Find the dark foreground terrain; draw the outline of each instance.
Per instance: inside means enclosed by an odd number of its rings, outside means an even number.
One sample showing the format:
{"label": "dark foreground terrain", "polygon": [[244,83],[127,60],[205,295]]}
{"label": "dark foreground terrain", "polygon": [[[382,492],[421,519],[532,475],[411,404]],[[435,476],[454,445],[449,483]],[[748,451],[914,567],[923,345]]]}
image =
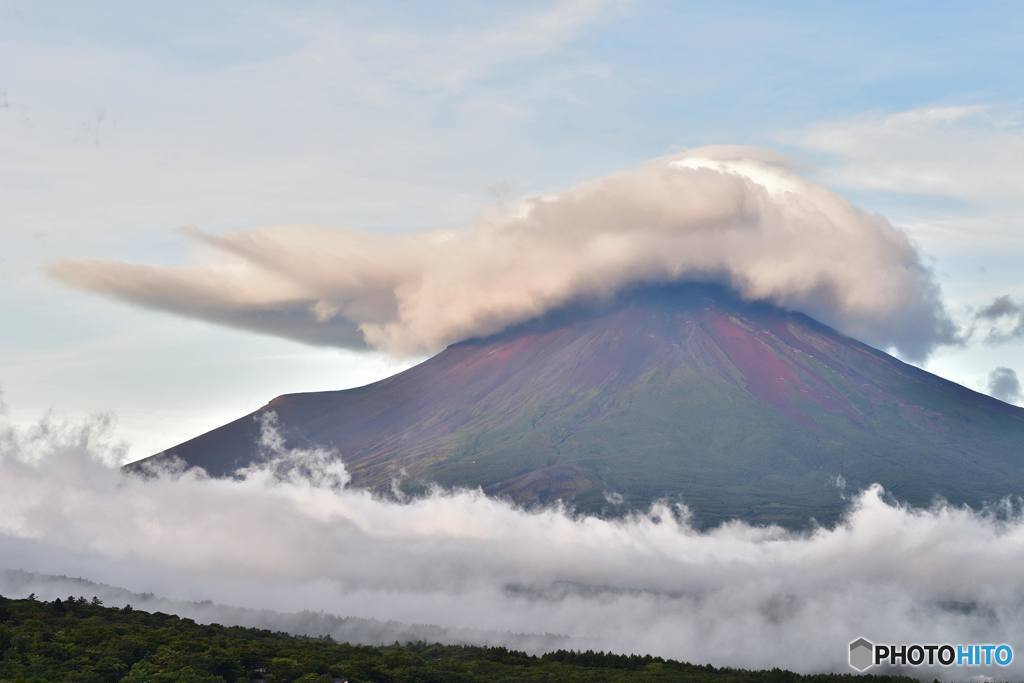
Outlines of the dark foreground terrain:
{"label": "dark foreground terrain", "polygon": [[[392,682],[553,681],[709,681],[725,683],[748,681],[797,681],[818,682],[848,680],[851,676],[834,674],[803,676],[776,669],[769,671],[745,671],[687,664],[648,656],[629,656],[588,652],[552,652],[539,657],[501,648],[431,645],[423,643],[377,647],[347,645],[327,639],[302,638],[258,629],[204,625],[168,614],[105,607],[96,600],[70,597],[49,602],[0,598],[0,680],[7,681],[273,681],[385,681]],[[857,677],[861,680],[909,682],[913,679],[889,677]]]}

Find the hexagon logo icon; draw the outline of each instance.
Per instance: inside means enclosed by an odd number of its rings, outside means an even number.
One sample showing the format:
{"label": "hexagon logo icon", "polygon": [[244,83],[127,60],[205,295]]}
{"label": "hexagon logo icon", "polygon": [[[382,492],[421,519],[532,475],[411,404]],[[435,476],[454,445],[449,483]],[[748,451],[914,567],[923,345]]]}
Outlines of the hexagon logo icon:
{"label": "hexagon logo icon", "polygon": [[873,651],[874,647],[873,643],[862,637],[861,637],[849,643],[849,662],[850,666],[858,671],[864,671],[874,665]]}

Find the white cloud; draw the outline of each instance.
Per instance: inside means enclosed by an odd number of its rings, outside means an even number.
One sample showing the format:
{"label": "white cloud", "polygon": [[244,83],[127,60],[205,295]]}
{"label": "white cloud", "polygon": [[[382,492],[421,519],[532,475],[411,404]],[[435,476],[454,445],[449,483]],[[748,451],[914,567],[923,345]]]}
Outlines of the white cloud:
{"label": "white cloud", "polygon": [[1016,315],[982,321],[973,314],[996,294],[1010,293],[1019,298],[1020,262],[1024,255],[1024,197],[1019,189],[1024,186],[1024,110],[1012,102],[981,104],[969,103],[927,106],[892,112],[871,112],[823,121],[782,137],[811,154],[817,169],[816,176],[882,211],[934,259],[934,270],[940,280],[947,307],[965,321],[973,319],[970,342],[1005,340],[1001,348],[973,344],[942,349],[929,360],[928,369],[982,391],[987,391],[989,372],[994,364],[1012,366],[1019,362],[1023,348],[1020,335],[1014,332]]}
{"label": "white cloud", "polygon": [[444,87],[451,89],[460,89],[485,76],[493,70],[507,64],[538,58],[563,47],[581,34],[583,30],[602,20],[624,12],[630,3],[619,0],[562,0],[547,8],[513,17],[503,25],[477,30],[456,30],[444,35],[404,42],[416,46],[420,57],[412,66],[412,74],[425,75]]}
{"label": "white cloud", "polygon": [[[52,408],[76,413],[112,409],[130,432],[139,458],[249,411],[280,392],[343,388],[356,373],[366,381],[382,378],[395,363],[342,353],[314,364],[268,363],[252,368],[265,351],[302,353],[289,342],[166,320],[69,291],[40,274],[43,265],[59,258],[115,255],[148,263],[181,263],[190,247],[173,230],[196,223],[215,230],[289,222],[416,230],[463,221],[490,200],[485,189],[505,180],[520,188],[581,168],[575,149],[556,155],[533,134],[537,125],[573,97],[590,97],[590,86],[606,72],[600,56],[573,47],[623,12],[621,3],[541,2],[505,6],[426,8],[421,12],[385,7],[207,6],[196,12],[60,10],[25,5],[0,19],[0,63],[15,64],[0,81],[0,238],[1,311],[6,321],[0,376],[18,400],[19,420]],[[450,69],[465,60],[474,64],[472,73],[453,83]],[[322,350],[308,349],[307,358],[327,358]],[[380,368],[372,378],[363,370],[369,362]]]}
{"label": "white cloud", "polygon": [[796,144],[832,157],[825,177],[837,185],[910,194],[938,195],[986,205],[990,210],[1005,205],[1022,206],[1020,187],[1024,186],[1024,129],[1019,112],[989,106],[968,105],[925,107],[887,114],[869,114],[817,124],[790,138]]}
{"label": "white cloud", "polygon": [[572,516],[556,508],[527,512],[474,492],[438,492],[403,505],[343,487],[346,474],[336,461],[328,466],[308,452],[283,453],[273,468],[250,471],[244,480],[210,480],[189,473],[146,480],[125,477],[105,463],[113,459],[100,428],[51,422],[22,432],[0,424],[0,497],[6,502],[0,524],[0,555],[7,566],[84,577],[173,597],[283,610],[315,609],[345,615],[524,633],[541,631],[573,637],[575,644],[617,651],[647,652],[695,661],[746,667],[780,666],[801,671],[846,670],[846,643],[858,634],[885,641],[1019,642],[1024,635],[1024,580],[1018,570],[1024,560],[1024,518],[1010,510],[1004,519],[941,505],[929,510],[904,508],[887,502],[877,488],[858,495],[840,526],[801,534],[733,523],[702,533],[687,525],[685,511],[658,505],[648,513],[617,520]]}
{"label": "white cloud", "polygon": [[566,191],[536,196],[485,215],[469,227],[412,234],[376,235],[357,231],[295,226],[213,235],[193,230],[192,236],[221,254],[221,262],[195,267],[158,267],[99,261],[64,261],[50,271],[66,284],[158,309],[309,342],[354,347],[365,345],[399,354],[430,352],[464,338],[488,334],[583,297],[605,296],[636,284],[686,280],[722,281],[746,296],[801,310],[854,336],[883,347],[895,347],[908,357],[919,358],[954,336],[935,283],[909,239],[881,217],[861,211],[837,195],[792,173],[777,156],[749,148],[719,147],[696,150],[586,183]]}

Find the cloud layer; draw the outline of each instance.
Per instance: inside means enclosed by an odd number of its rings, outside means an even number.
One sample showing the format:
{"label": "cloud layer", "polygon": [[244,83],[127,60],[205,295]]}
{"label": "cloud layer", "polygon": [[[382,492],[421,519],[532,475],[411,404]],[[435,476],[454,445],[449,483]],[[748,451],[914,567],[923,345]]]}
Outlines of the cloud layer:
{"label": "cloud layer", "polygon": [[340,642],[370,645],[391,644],[395,642],[421,642],[455,644],[500,645],[530,652],[545,652],[562,648],[586,646],[569,638],[552,634],[521,634],[454,627],[449,628],[428,624],[405,624],[397,621],[338,616],[313,609],[292,612],[229,606],[216,603],[210,600],[173,600],[148,592],[136,592],[84,579],[0,568],[0,596],[23,597],[35,593],[38,599],[50,601],[69,596],[98,596],[106,606],[121,607],[128,605],[145,611],[170,613],[205,623],[245,626],[307,636],[330,636]]}
{"label": "cloud layer", "polygon": [[686,280],[719,281],[747,296],[800,310],[867,342],[918,360],[955,336],[934,279],[910,241],[882,217],[866,213],[825,188],[804,181],[773,154],[749,148],[719,147],[698,149],[598,179],[559,193],[536,196],[496,209],[464,228],[396,235],[302,226],[277,227],[214,235],[194,230],[187,233],[217,255],[211,264],[182,267],[159,267],[104,261],[76,260],[55,264],[50,273],[69,285],[164,311],[321,345],[379,349],[398,355],[428,354],[463,338],[489,334],[584,297],[603,297],[635,284]]}
{"label": "cloud layer", "polygon": [[802,671],[845,670],[846,644],[858,635],[881,640],[1019,642],[1024,635],[1024,518],[1014,507],[982,515],[960,508],[911,509],[892,504],[877,487],[857,495],[841,525],[802,534],[733,523],[702,533],[687,524],[685,509],[660,506],[618,521],[574,516],[556,508],[527,512],[472,491],[440,492],[402,504],[345,487],[347,476],[339,464],[312,453],[280,451],[271,420],[264,424],[264,445],[278,456],[274,467],[250,471],[242,480],[211,480],[192,473],[167,474],[149,481],[120,475],[101,425],[67,425],[51,419],[27,431],[0,424],[0,556],[8,566],[56,574],[76,575],[178,599],[211,599],[224,604],[289,611],[313,609],[344,615],[492,631],[559,634],[582,646],[628,652],[649,652],[693,661],[749,667],[781,666]]}

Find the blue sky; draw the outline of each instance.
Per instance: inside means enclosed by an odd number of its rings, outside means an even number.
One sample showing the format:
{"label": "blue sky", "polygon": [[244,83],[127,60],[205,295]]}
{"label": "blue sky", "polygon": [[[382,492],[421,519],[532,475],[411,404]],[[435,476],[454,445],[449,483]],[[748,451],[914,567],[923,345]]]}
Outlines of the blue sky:
{"label": "blue sky", "polygon": [[[1024,10],[1019,3],[695,3],[671,2],[366,3],[56,3],[0,0],[0,270],[5,285],[1,292],[0,385],[14,420],[30,422],[49,410],[64,416],[110,411],[138,457],[240,415],[287,391],[338,388],[371,381],[403,365],[384,356],[311,347],[136,308],[68,289],[49,279],[41,269],[62,258],[95,257],[161,265],[205,258],[177,231],[191,225],[213,233],[280,224],[319,224],[393,233],[460,225],[503,198],[557,189],[679,149],[721,143],[764,146],[789,155],[805,174],[904,228],[931,260],[951,314],[966,325],[975,309],[1004,294],[1024,300],[1024,78]],[[994,345],[977,338],[965,347],[940,349],[924,366],[973,388],[986,391],[988,374],[998,365],[1024,371],[1024,345],[1019,338]]]}

